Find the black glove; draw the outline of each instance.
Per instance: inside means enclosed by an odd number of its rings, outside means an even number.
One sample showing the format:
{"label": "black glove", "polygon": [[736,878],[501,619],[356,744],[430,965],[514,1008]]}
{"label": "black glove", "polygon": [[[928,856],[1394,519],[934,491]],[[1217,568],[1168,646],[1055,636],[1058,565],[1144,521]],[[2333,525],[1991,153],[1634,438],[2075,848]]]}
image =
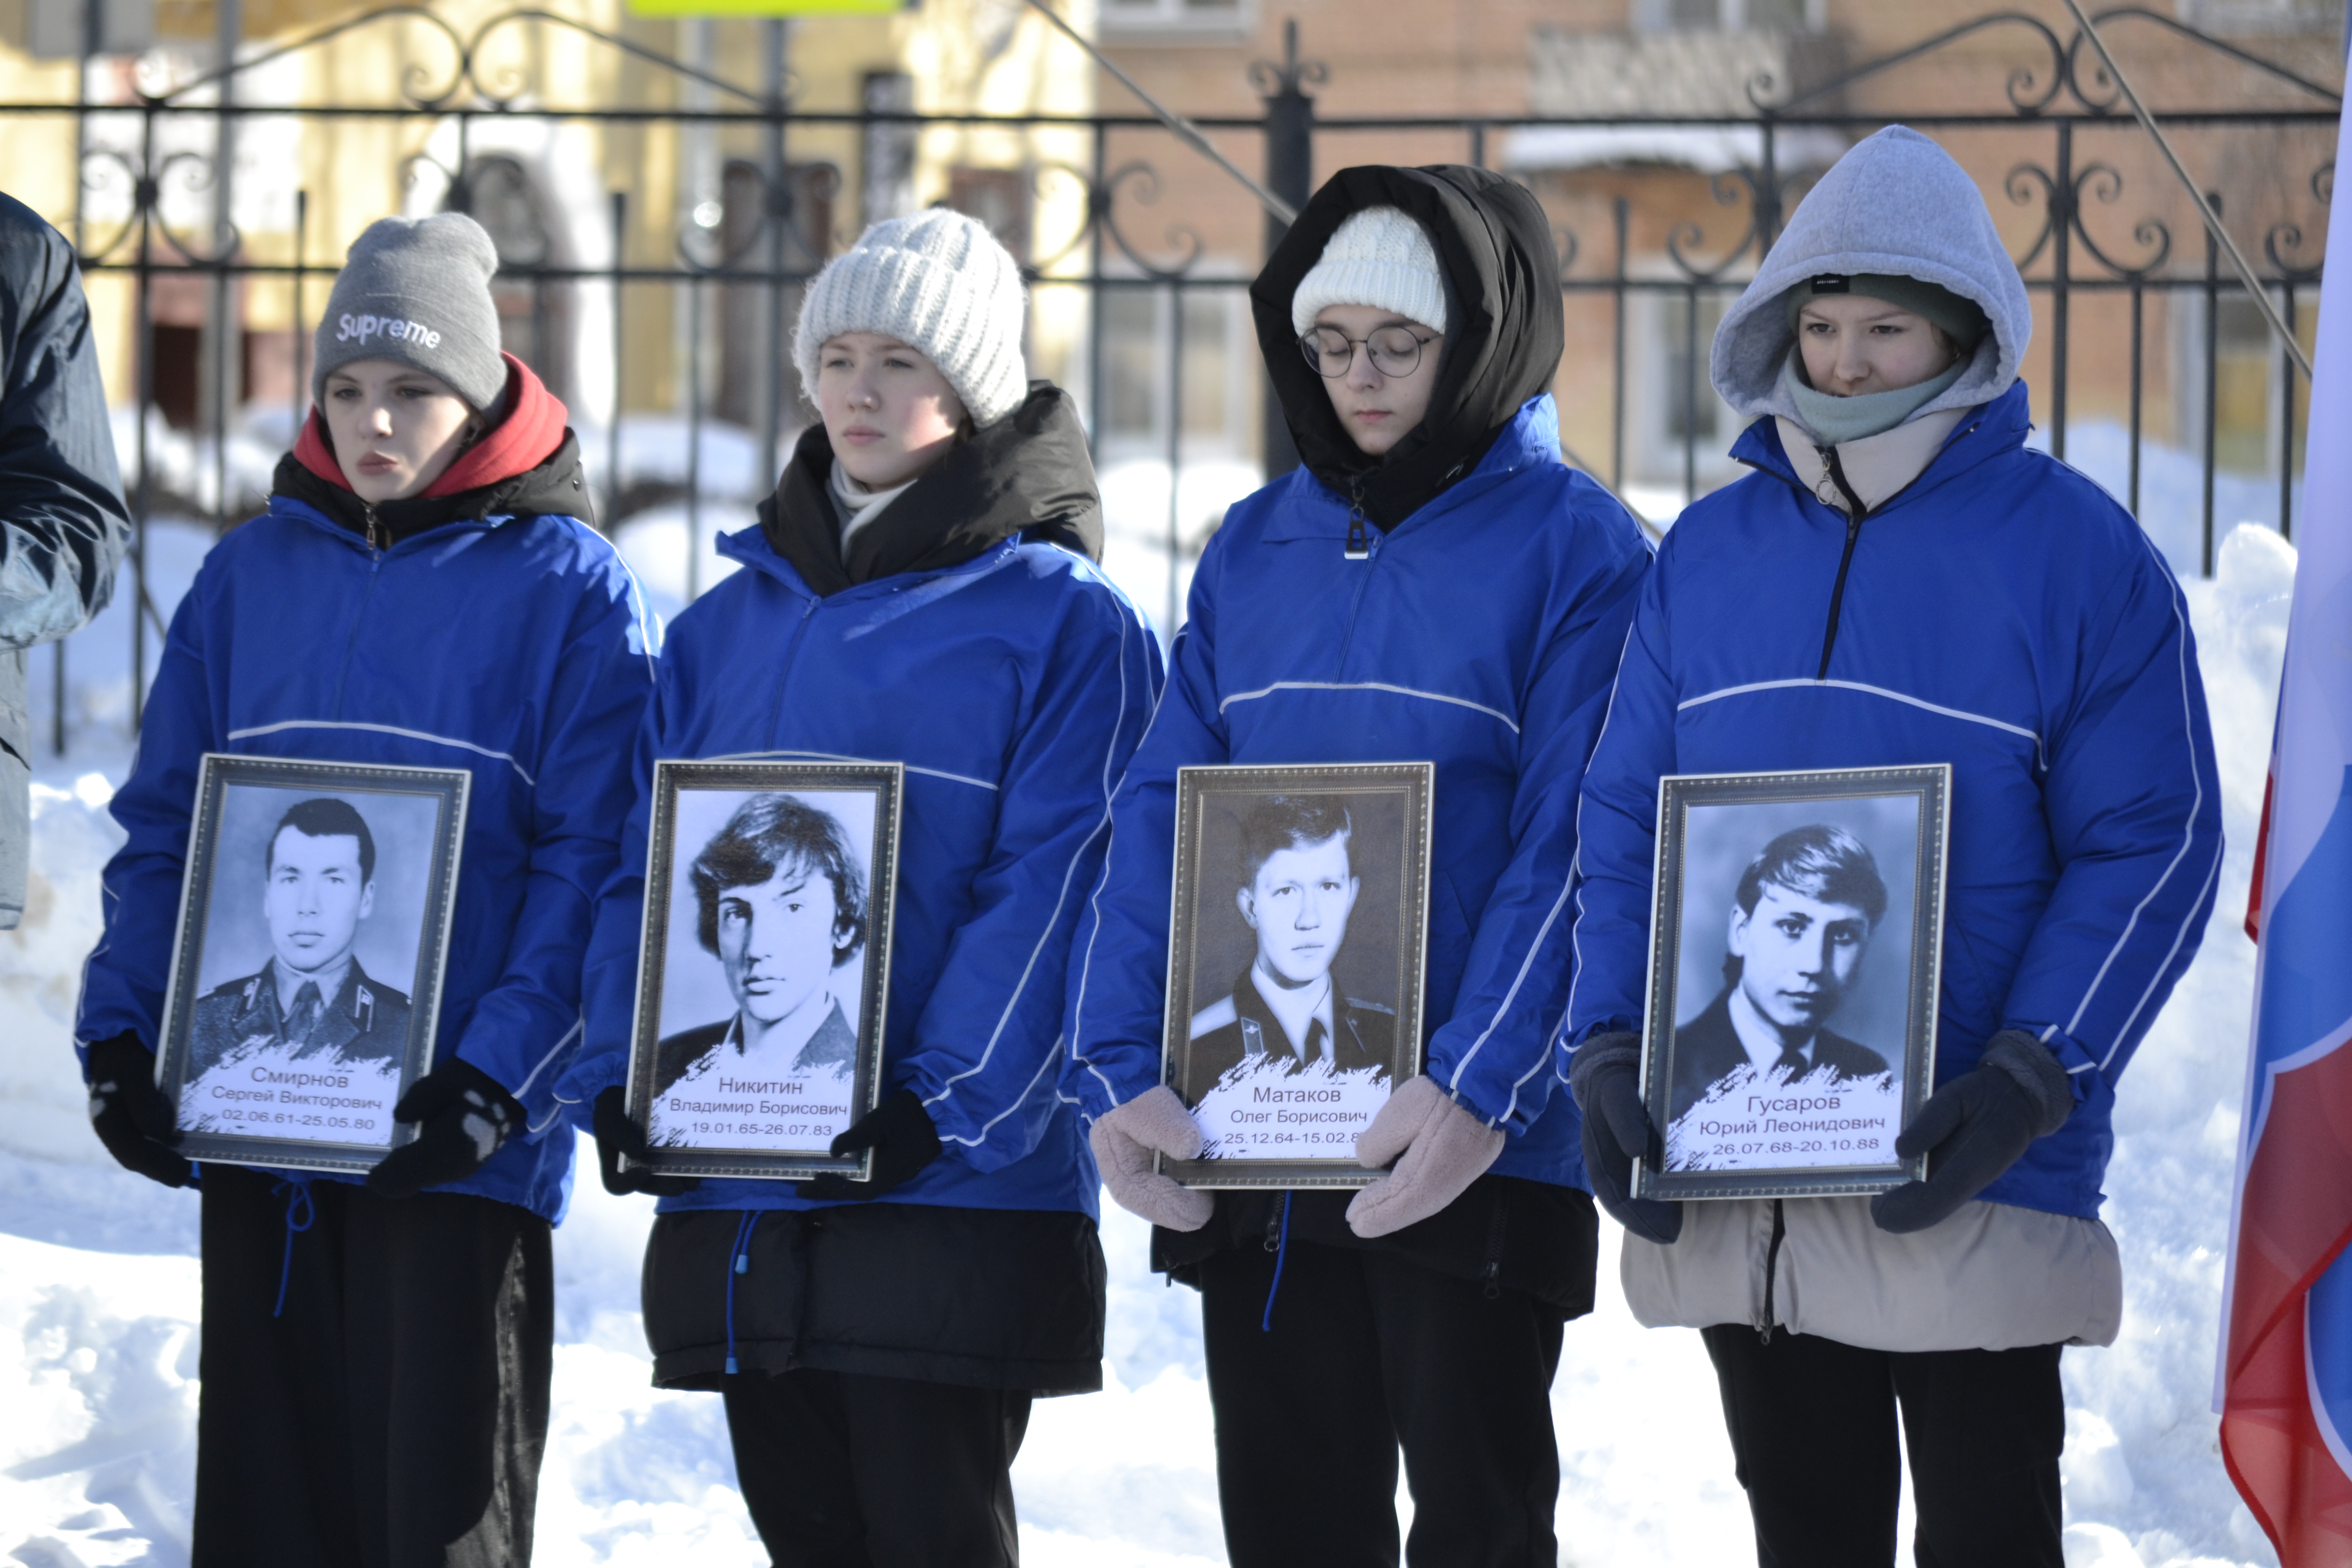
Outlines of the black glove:
{"label": "black glove", "polygon": [[615,1085],[598,1093],[593,1105],[593,1121],[601,1177],[605,1190],[616,1195],[643,1192],[657,1196],[672,1196],[694,1190],[701,1184],[698,1178],[658,1174],[640,1163],[625,1171],[620,1166],[621,1157],[641,1162],[651,1156],[645,1129],[626,1114],[625,1089]]}
{"label": "black glove", "polygon": [[1670,1245],[1678,1238],[1683,1218],[1680,1203],[1632,1197],[1632,1163],[1637,1156],[1650,1161],[1654,1168],[1661,1161],[1664,1145],[1647,1113],[1639,1091],[1640,1037],[1629,1031],[1596,1034],[1576,1051],[1569,1075],[1571,1092],[1582,1114],[1580,1142],[1587,1175],[1596,1199],[1630,1232],[1655,1244]]}
{"label": "black glove", "polygon": [[858,1182],[831,1172],[811,1179],[804,1190],[806,1197],[830,1201],[870,1199],[904,1184],[939,1157],[942,1148],[934,1122],[913,1090],[902,1089],[832,1141],[831,1152],[836,1157],[874,1151],[869,1180]]}
{"label": "black glove", "polygon": [[509,1138],[525,1124],[525,1110],[496,1079],[463,1059],[451,1057],[414,1085],[393,1110],[395,1120],[421,1124],[417,1139],[388,1153],[369,1173],[365,1182],[370,1191],[390,1199],[413,1196],[427,1188],[464,1180],[482,1169]]}
{"label": "black glove", "polygon": [[2015,1163],[2033,1141],[2062,1127],[2073,1107],[2072,1085],[2052,1053],[2032,1036],[2017,1029],[1996,1033],[1978,1066],[1936,1090],[1895,1142],[1897,1154],[1905,1160],[1929,1153],[1928,1178],[1907,1183],[1871,1199],[1874,1222],[1887,1233],[1906,1234],[1928,1228],[1949,1217]]}
{"label": "black glove", "polygon": [[91,1097],[89,1111],[95,1131],[111,1156],[123,1167],[171,1188],[193,1184],[192,1163],[173,1152],[182,1140],[172,1103],[155,1083],[155,1058],[132,1034],[126,1033],[88,1047],[86,1073]]}

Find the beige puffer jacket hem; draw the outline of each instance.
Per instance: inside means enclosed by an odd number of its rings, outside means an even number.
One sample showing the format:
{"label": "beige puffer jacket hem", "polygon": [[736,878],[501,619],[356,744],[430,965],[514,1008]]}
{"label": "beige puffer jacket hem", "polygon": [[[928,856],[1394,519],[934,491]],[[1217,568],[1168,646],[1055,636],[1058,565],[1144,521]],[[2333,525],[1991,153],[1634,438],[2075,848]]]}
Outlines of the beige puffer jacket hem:
{"label": "beige puffer jacket hem", "polygon": [[1868,1349],[1899,1352],[2008,1349],[2054,1343],[2104,1346],[2116,1339],[2122,1310],[2120,1258],[2114,1237],[2101,1221],[1976,1200],[1927,1231],[1896,1237],[1873,1224],[1866,1197],[1779,1199],[1782,1234],[1774,1248],[1774,1199],[1685,1203],[1681,1237],[1665,1247],[1627,1235],[1621,1260],[1622,1282],[1634,1317],[1645,1326],[1768,1325]]}

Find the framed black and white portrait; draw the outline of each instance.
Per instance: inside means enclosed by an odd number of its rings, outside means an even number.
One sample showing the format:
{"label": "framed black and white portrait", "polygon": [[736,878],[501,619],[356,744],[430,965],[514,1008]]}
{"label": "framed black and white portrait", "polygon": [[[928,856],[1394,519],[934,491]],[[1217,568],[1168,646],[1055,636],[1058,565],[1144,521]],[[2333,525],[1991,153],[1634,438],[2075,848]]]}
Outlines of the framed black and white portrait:
{"label": "framed black and white portrait", "polygon": [[1660,1158],[1637,1163],[1636,1194],[1663,1199],[1874,1194],[1924,1175],[1925,1159],[1900,1160],[1894,1142],[1932,1086],[1951,770],[1937,765],[1835,771],[1665,777],[1661,783],[1643,1078],[1645,1106],[1664,1142]]}
{"label": "framed black and white portrait", "polygon": [[1276,767],[1190,767],[1180,769],[1163,1079],[1184,1100],[1204,1134],[1201,1159],[1160,1163],[1175,1180],[1195,1187],[1363,1186],[1381,1175],[1356,1163],[1354,1142],[1399,1084],[1420,1070],[1433,765],[1425,763]]}
{"label": "framed black and white portrait", "polygon": [[175,1106],[189,1158],[347,1173],[367,1170],[415,1133],[391,1115],[404,1090],[430,1068],[470,779],[467,771],[336,763],[210,753],[202,759],[158,1063],[158,1082]]}
{"label": "framed black and white portrait", "polygon": [[872,1156],[834,1157],[831,1142],[877,1104],[904,770],[898,763],[656,762],[627,1106],[652,1145],[651,1167],[665,1173],[803,1179],[831,1171],[864,1179]]}

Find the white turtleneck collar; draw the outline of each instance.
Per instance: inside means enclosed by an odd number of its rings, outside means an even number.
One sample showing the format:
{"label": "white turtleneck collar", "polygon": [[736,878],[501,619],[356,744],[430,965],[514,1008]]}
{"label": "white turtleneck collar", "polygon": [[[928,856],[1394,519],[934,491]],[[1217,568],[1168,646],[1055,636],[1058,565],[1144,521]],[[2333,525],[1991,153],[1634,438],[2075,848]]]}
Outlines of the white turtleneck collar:
{"label": "white turtleneck collar", "polygon": [[873,490],[850,476],[837,458],[832,466],[828,489],[842,523],[841,544],[845,558],[852,537],[916,482],[914,479],[886,489]]}

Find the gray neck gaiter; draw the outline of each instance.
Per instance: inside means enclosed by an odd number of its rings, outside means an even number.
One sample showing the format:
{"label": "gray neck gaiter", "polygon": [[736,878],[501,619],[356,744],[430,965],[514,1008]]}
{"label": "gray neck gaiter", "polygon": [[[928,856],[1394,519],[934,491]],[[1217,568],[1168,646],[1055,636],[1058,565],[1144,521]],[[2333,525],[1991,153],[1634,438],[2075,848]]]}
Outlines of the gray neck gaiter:
{"label": "gray neck gaiter", "polygon": [[1781,387],[1795,408],[1798,420],[1821,445],[1833,447],[1881,434],[1906,423],[1914,413],[1956,384],[1971,361],[1966,355],[1936,377],[1912,386],[1852,396],[1839,396],[1815,390],[1804,380],[1799,349],[1792,345],[1780,373]]}

